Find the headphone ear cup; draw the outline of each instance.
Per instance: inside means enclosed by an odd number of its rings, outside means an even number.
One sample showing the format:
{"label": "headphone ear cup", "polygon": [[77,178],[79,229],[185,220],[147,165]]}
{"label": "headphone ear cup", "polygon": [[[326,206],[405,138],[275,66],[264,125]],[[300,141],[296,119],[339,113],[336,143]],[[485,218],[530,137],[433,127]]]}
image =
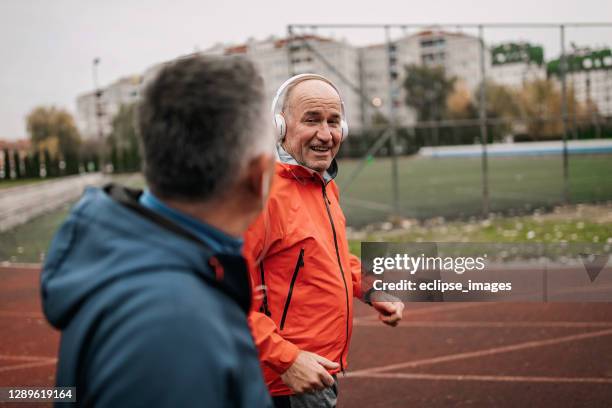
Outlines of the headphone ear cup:
{"label": "headphone ear cup", "polygon": [[342,139],[343,141],[347,137],[349,132],[348,123],[343,119],[341,122]]}
{"label": "headphone ear cup", "polygon": [[277,133],[277,140],[281,142],[284,138],[286,134],[286,125],[284,117],[280,114],[276,114],[274,117],[274,120]]}

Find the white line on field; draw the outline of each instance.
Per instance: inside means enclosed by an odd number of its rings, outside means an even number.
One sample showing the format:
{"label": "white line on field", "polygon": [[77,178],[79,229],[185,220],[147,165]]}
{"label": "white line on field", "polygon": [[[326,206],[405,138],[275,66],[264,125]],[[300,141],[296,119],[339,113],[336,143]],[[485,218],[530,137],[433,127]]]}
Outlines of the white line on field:
{"label": "white line on field", "polygon": [[56,363],[56,359],[46,359],[48,360],[17,365],[4,367],[0,367],[0,372],[3,372],[16,370],[21,369],[38,367],[42,366],[51,365]]}
{"label": "white line on field", "polygon": [[8,311],[0,311],[0,317],[7,317],[28,318],[44,318],[43,314],[40,312],[28,312]]}
{"label": "white line on field", "polygon": [[500,382],[510,382],[563,383],[595,383],[612,384],[612,378],[588,377],[562,377],[530,376],[493,376],[489,375],[451,374],[432,374],[410,373],[369,373],[357,374],[353,373],[349,378],[371,378],[394,379],[400,379],[446,381],[477,381]]}
{"label": "white line on field", "polygon": [[[612,327],[612,322],[603,322],[599,321],[593,322],[552,321],[509,321],[505,322],[481,321],[403,321],[396,327],[415,328],[599,328]],[[369,321],[356,321],[353,326],[369,326],[376,327],[381,325],[381,322]]]}
{"label": "white line on field", "polygon": [[512,345],[453,354],[430,358],[376,367],[356,371],[351,373],[347,373],[347,376],[356,375],[369,374],[407,368],[412,368],[446,362],[498,354],[539,347],[592,338],[604,336],[612,334],[612,328],[604,330],[566,336],[544,340],[529,341]]}
{"label": "white line on field", "polygon": [[6,261],[0,263],[0,269],[4,270],[7,269],[41,269],[43,264],[39,263],[13,263]]}
{"label": "white line on field", "polygon": [[30,356],[8,355],[0,355],[0,360],[7,360],[26,361],[37,362],[51,360],[55,360],[55,358],[54,357],[44,356]]}

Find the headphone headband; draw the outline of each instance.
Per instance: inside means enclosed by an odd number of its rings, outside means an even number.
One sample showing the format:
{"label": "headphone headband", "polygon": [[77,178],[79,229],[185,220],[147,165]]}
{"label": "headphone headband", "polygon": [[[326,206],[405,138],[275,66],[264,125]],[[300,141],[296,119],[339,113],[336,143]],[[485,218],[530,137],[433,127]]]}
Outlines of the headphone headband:
{"label": "headphone headband", "polygon": [[278,106],[280,100],[285,98],[285,92],[291,85],[308,80],[314,79],[315,80],[320,80],[332,86],[338,95],[341,103],[341,114],[342,140],[348,135],[348,125],[345,118],[345,105],[339,90],[329,79],[321,75],[309,73],[305,73],[296,75],[286,80],[278,89],[272,103],[271,110],[276,127],[278,131],[278,138],[280,142],[283,139],[286,133],[286,124],[283,116]]}

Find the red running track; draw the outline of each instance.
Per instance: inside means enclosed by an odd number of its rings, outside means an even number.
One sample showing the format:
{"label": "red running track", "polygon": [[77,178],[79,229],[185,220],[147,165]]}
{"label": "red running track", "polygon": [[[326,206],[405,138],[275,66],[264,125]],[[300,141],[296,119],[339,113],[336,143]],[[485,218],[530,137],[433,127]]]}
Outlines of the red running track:
{"label": "red running track", "polygon": [[[397,328],[384,327],[368,307],[358,302],[347,374],[340,377],[340,407],[524,407],[608,407],[612,406],[612,303],[512,303],[482,303],[408,304],[403,323]],[[42,315],[39,297],[39,267],[0,267],[0,386],[53,386],[59,333],[49,326]],[[29,404],[22,403],[11,406],[24,407]]]}

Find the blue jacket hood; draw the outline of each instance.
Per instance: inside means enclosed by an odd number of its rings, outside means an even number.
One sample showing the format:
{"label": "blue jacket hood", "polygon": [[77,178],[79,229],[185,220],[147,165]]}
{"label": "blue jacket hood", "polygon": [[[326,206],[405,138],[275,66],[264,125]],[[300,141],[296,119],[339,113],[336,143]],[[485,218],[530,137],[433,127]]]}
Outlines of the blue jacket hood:
{"label": "blue jacket hood", "polygon": [[[149,273],[153,270],[172,270],[198,274],[210,282],[216,283],[215,271],[209,265],[210,252],[201,241],[154,213],[144,214],[148,211],[141,206],[139,214],[137,201],[141,192],[109,184],[104,190],[97,188],[87,188],[81,200],[74,206],[66,220],[54,237],[41,276],[42,298],[44,313],[51,324],[59,329],[66,327],[85,299],[118,279],[134,274]],[[242,298],[244,287],[236,288],[235,282],[225,282],[225,289]]]}
{"label": "blue jacket hood", "polygon": [[49,323],[62,330],[55,385],[77,387],[78,397],[77,406],[115,407],[119,406],[164,407],[186,406],[229,407],[270,407],[271,402],[263,380],[255,346],[246,321],[252,295],[244,257],[234,253],[213,253],[207,244],[168,219],[139,204],[140,191],[110,185],[102,189],[89,188],[75,206],[53,240],[42,275],[41,287],[44,311]]}

